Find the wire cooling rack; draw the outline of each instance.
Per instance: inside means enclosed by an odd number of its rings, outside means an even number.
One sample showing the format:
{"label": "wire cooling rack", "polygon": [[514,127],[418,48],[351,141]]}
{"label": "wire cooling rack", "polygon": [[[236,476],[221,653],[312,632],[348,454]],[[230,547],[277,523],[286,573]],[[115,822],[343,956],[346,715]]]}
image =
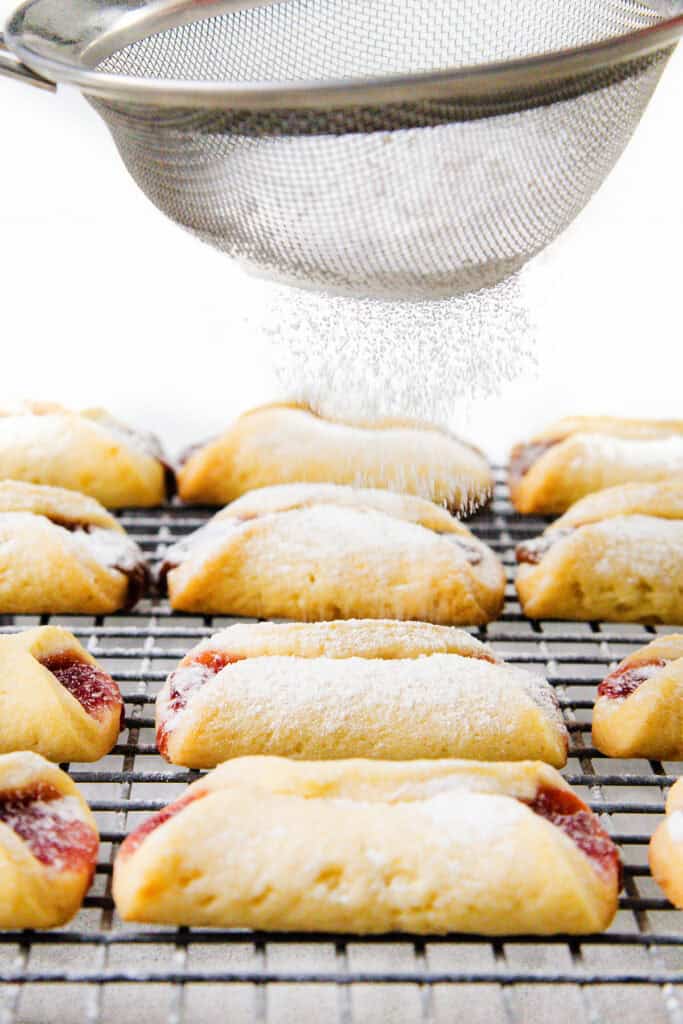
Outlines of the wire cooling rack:
{"label": "wire cooling rack", "polygon": [[[98,820],[103,842],[95,882],[82,911],[68,927],[52,932],[0,933],[0,1024],[119,1024],[134,1020],[141,1024],[334,1022],[340,1024],[450,1024],[462,1022],[629,1024],[683,1024],[683,915],[670,906],[651,878],[647,865],[647,843],[661,817],[667,789],[683,771],[683,765],[606,759],[590,745],[590,715],[597,684],[616,661],[667,628],[596,623],[530,622],[521,615],[512,584],[515,543],[539,533],[545,521],[519,517],[512,511],[500,470],[495,499],[470,525],[502,556],[509,574],[505,612],[499,621],[475,632],[507,660],[544,673],[557,690],[571,737],[570,760],[564,774],[599,814],[623,853],[626,882],[616,920],[607,934],[585,937],[488,939],[468,935],[418,939],[397,935],[358,939],[340,935],[276,934],[123,925],[115,914],[110,893],[113,857],[124,836],[151,812],[177,796],[199,773],[169,766],[156,754],[153,725],[154,699],[167,674],[188,648],[233,620],[172,614],[166,602],[144,601],[134,613],[103,617],[19,617],[0,620],[2,632],[49,620],[67,625],[118,680],[126,700],[126,728],[112,754],[94,765],[64,765],[89,800]],[[153,560],[161,556],[168,543],[204,524],[211,511],[175,505],[156,510],[128,510],[120,520]]]}

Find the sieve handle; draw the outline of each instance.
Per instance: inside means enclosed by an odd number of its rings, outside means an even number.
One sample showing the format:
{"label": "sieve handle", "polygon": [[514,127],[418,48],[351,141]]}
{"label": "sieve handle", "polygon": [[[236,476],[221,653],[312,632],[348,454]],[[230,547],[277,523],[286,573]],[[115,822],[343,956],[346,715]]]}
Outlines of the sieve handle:
{"label": "sieve handle", "polygon": [[37,87],[55,92],[57,86],[52,82],[36,73],[25,65],[9,50],[5,44],[3,36],[0,32],[0,75],[4,75]]}

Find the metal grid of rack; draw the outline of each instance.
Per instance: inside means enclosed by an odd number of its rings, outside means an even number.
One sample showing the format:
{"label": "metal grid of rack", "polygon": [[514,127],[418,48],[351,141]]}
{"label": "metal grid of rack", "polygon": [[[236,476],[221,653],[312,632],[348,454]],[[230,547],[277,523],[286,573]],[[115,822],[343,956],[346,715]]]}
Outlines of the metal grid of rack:
{"label": "metal grid of rack", "polygon": [[[502,555],[510,577],[504,614],[498,622],[475,632],[508,660],[544,673],[557,690],[571,736],[570,760],[564,774],[600,815],[623,853],[626,880],[617,917],[607,934],[575,939],[522,937],[492,940],[467,935],[418,939],[397,935],[363,938],[334,935],[274,934],[123,925],[114,912],[110,892],[113,857],[125,835],[151,812],[173,799],[198,774],[167,765],[155,752],[152,703],[166,675],[188,648],[233,620],[173,614],[164,601],[144,600],[135,612],[105,617],[16,618],[0,620],[5,633],[39,621],[66,624],[117,679],[127,702],[125,729],[113,753],[95,765],[64,765],[90,801],[101,829],[100,864],[84,909],[69,926],[54,932],[0,933],[0,1024],[103,1023],[133,1019],[150,1024],[241,1022],[268,1024],[311,1021],[445,1024],[456,1021],[555,1022],[683,1024],[683,915],[672,908],[652,880],[647,865],[647,842],[662,815],[666,790],[683,771],[683,765],[606,759],[590,745],[590,717],[596,686],[613,663],[666,628],[594,623],[530,622],[521,615],[512,584],[515,543],[539,533],[545,522],[513,514],[500,470],[494,501],[470,523],[476,533]],[[168,543],[205,523],[210,511],[174,505],[158,510],[129,510],[119,518],[154,561]]]}

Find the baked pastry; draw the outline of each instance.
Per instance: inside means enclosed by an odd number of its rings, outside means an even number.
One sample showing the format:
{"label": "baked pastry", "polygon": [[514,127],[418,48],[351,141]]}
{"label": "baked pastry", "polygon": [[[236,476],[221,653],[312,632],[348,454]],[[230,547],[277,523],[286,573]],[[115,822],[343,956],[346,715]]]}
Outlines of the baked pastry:
{"label": "baked pastry", "polygon": [[627,484],[593,494],[576,503],[565,515],[550,525],[540,537],[517,546],[517,588],[524,613],[531,618],[559,618],[583,620],[639,621],[653,623],[683,623],[683,588],[679,585],[683,572],[683,481],[653,484]]}
{"label": "baked pastry", "polygon": [[77,912],[91,883],[97,861],[99,838],[93,815],[76,786],[65,773],[31,751],[0,755],[0,929],[49,928],[64,924]]}
{"label": "baked pastry", "polygon": [[659,638],[629,656],[600,684],[593,714],[593,742],[600,751],[611,757],[630,758],[638,757],[661,760],[683,760],[683,634],[670,634]]}
{"label": "baked pastry", "polygon": [[605,417],[571,417],[554,424],[527,442],[516,446],[510,455],[509,483],[512,502],[519,512],[526,514],[553,515],[563,513],[576,501],[590,493],[628,482],[655,482],[675,478],[683,480],[683,421],[636,420]]}
{"label": "baked pastry", "polygon": [[184,453],[178,473],[178,490],[184,501],[223,505],[258,487],[299,482],[330,483],[391,490],[416,495],[445,505],[452,511],[470,510],[488,501],[494,485],[487,461],[479,450],[434,426],[411,420],[385,419],[361,422],[336,421],[315,414],[309,407],[293,404],[277,404],[259,408],[242,415],[225,433]]}
{"label": "baked pastry", "polygon": [[231,614],[262,618],[280,617],[310,621],[345,618],[415,619],[445,624],[484,624],[497,616],[504,600],[505,571],[493,552],[444,509],[420,498],[334,485],[292,484],[264,488],[243,496],[216,515],[208,524],[168,550],[162,572],[167,578],[170,600],[174,609],[209,614]]}
{"label": "baked pastry", "polygon": [[121,727],[123,704],[118,686],[68,630],[58,627],[44,626],[0,638],[0,753],[21,750],[32,750],[55,762],[84,762],[97,760],[109,752],[115,744]]}
{"label": "baked pastry", "polygon": [[400,762],[372,761],[301,762],[263,757],[232,760],[192,785],[183,797],[144,823],[124,841],[114,867],[113,894],[122,919],[170,924],[357,933],[405,932],[427,934],[452,932],[515,934],[591,933],[606,928],[614,916],[620,882],[619,855],[596,817],[554,769],[542,763],[490,764],[470,761]]}
{"label": "baked pastry", "polygon": [[666,817],[656,830],[649,844],[649,862],[652,874],[670,901],[679,909],[683,909],[683,779],[679,779],[670,790],[666,805]]}
{"label": "baked pastry", "polygon": [[265,754],[313,760],[357,757],[399,760],[458,757],[496,761],[538,759],[560,767],[566,763],[568,739],[554,691],[541,676],[502,663],[490,649],[461,630],[422,623],[364,620],[309,624],[248,624],[231,626],[196,646],[169,677],[157,700],[157,747],[170,762],[196,768],[211,768],[234,756]]}
{"label": "baked pastry", "polygon": [[74,412],[52,403],[24,403],[15,407],[0,407],[0,478],[63,487],[90,495],[108,507],[151,506],[163,503],[173,478],[158,442],[153,435],[134,430],[116,420],[104,410],[96,409]]}
{"label": "baked pastry", "polygon": [[73,491],[12,481],[2,481],[0,485],[0,613],[17,614],[65,613],[88,614],[107,614],[121,608],[132,608],[144,591],[148,580],[148,571],[141,550],[126,534],[120,524],[93,499]]}

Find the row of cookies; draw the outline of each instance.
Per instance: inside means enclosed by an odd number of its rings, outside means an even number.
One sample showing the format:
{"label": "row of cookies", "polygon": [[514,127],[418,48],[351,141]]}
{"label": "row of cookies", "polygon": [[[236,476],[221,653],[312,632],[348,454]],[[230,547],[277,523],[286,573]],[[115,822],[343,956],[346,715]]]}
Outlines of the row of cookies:
{"label": "row of cookies", "polygon": [[109,508],[158,506],[177,488],[182,501],[220,506],[263,486],[296,482],[360,485],[421,496],[449,508],[454,513],[476,508],[490,497],[493,476],[481,451],[431,425],[388,418],[366,423],[339,422],[319,417],[307,408],[294,405],[275,405],[256,409],[240,417],[220,437],[187,450],[172,467],[155,436],[129,428],[101,409],[74,412],[51,403],[26,403],[15,408],[0,408],[0,478],[49,485],[82,492]]}
{"label": "row of cookies", "polygon": [[[120,912],[130,920],[191,925],[379,931],[587,932],[608,926],[615,909],[620,876],[617,853],[593,814],[550,767],[528,761],[509,765],[438,760],[456,756],[501,760],[533,757],[561,766],[566,758],[566,734],[550,687],[541,679],[505,665],[487,647],[460,631],[415,624],[339,623],[310,626],[261,624],[231,627],[189,652],[157,698],[159,749],[172,761],[201,768],[231,760],[141,827],[124,843],[115,868],[115,895]],[[0,649],[4,749],[32,744],[50,757],[84,760],[108,749],[119,729],[123,701],[115,684],[68,632],[47,627],[5,638]],[[71,813],[50,802],[66,795],[64,786],[15,784],[11,759],[0,758],[0,865],[5,857],[13,870],[3,876],[24,901],[8,901],[1,927],[48,927],[75,910],[92,866],[91,837],[53,835],[52,819],[72,821],[80,800],[71,800]],[[609,714],[623,718],[630,701],[660,699],[659,712],[643,716],[632,708],[625,719],[649,729],[649,742],[658,742],[658,723],[671,712],[671,695],[683,685],[683,637],[666,637],[628,659],[604,681],[599,694],[600,728],[609,737]],[[652,870],[674,900],[679,898],[680,861],[675,817],[665,841],[657,838]],[[542,889],[544,898],[520,909],[504,866],[511,853],[525,856],[526,887]],[[423,840],[399,844],[394,827],[424,824],[424,812],[446,832],[446,853]],[[352,804],[370,804],[382,823],[370,852],[358,846],[356,832],[370,823]],[[481,895],[474,905],[453,887],[441,893],[446,861]],[[31,893],[57,871],[51,898],[36,906]],[[344,819],[344,843],[332,832],[326,842],[328,816]],[[266,857],[274,828],[285,860]],[[248,811],[257,799],[268,804],[268,815],[253,820]],[[683,731],[678,710],[673,756],[681,756]],[[223,795],[190,815],[186,809],[213,793]],[[546,821],[542,829],[516,807],[515,800]],[[407,890],[392,887],[396,877],[413,879]],[[615,722],[611,734],[623,738],[625,721]],[[396,761],[343,761],[352,756]],[[472,870],[471,857],[484,857],[484,865]],[[314,858],[301,858],[304,846],[314,849]],[[563,884],[550,884],[558,870]]]}
{"label": "row of cookies", "polygon": [[[508,932],[515,930],[517,889],[511,892],[508,881],[500,876],[504,857],[489,856],[486,871],[479,867],[473,872],[472,886],[479,885],[482,894],[475,907],[453,898],[452,890],[437,904],[432,895],[423,907],[415,899],[435,877],[439,882],[445,870],[463,872],[463,852],[470,856],[481,851],[481,842],[464,851],[462,839],[450,848],[447,859],[427,857],[429,871],[422,870],[426,854],[431,854],[429,833],[423,836],[424,845],[417,844],[416,855],[422,868],[413,876],[420,892],[410,892],[408,905],[390,889],[385,900],[372,858],[356,864],[355,815],[344,815],[345,833],[351,833],[351,847],[346,858],[332,832],[331,860],[312,881],[323,889],[311,907],[304,901],[302,920],[295,915],[302,903],[301,848],[294,844],[292,870],[281,875],[279,863],[273,871],[269,864],[263,869],[270,872],[264,893],[248,886],[253,880],[254,854],[243,867],[233,842],[226,879],[226,858],[215,853],[225,849],[221,825],[231,809],[239,811],[241,822],[246,818],[240,803],[241,793],[229,792],[211,806],[201,805],[201,822],[208,821],[196,850],[187,851],[186,827],[195,827],[186,814],[199,797],[213,796],[213,782],[207,791],[188,793],[182,801],[142,828],[142,834],[136,834],[122,852],[115,875],[115,891],[122,914],[135,919],[217,924],[258,924],[262,927],[309,927],[312,919],[316,926],[358,931],[384,930],[388,927],[402,927],[415,931],[435,931],[451,928]],[[534,790],[529,802],[531,811],[552,825],[554,868],[569,885],[558,886],[547,892],[541,906],[532,907],[530,931],[545,931],[544,913],[555,915],[550,930],[583,931],[605,926],[615,905],[618,873],[614,859],[614,849],[585,806],[549,783],[527,787]],[[315,785],[321,774],[319,765],[310,766],[298,792],[288,763],[278,762],[264,786],[261,767],[256,768],[257,782],[245,795],[253,803],[274,797],[279,826],[290,840],[293,825],[303,824],[307,844],[324,829],[325,803],[313,806],[317,792]],[[174,719],[172,729],[167,716],[163,723],[166,743],[178,725],[177,716],[185,711],[189,703],[182,698],[203,686],[204,663],[213,664],[219,652],[208,650],[182,675],[175,693],[169,685],[173,700],[181,705],[168,707]],[[378,853],[396,857],[399,874],[410,868],[410,850],[403,850],[397,833],[389,827],[396,816],[396,827],[424,826],[421,816],[397,816],[383,811],[381,816],[387,819],[384,828],[390,832],[387,848]],[[438,809],[429,805],[428,814],[438,813],[440,827],[453,820],[461,833],[464,824],[470,823],[471,806],[462,814],[461,792],[458,799],[442,800]],[[527,851],[522,838],[530,822],[521,820],[515,809],[516,825],[509,835],[503,828],[506,842],[519,841],[521,851]],[[302,822],[297,800],[284,802],[281,797],[304,797],[306,809],[314,811],[312,819]],[[482,774],[465,765],[457,779],[458,790],[474,776]],[[246,835],[263,844],[263,829],[248,820]],[[352,883],[359,892],[357,904],[344,892],[343,881],[349,867],[347,886]],[[565,858],[568,854],[567,841],[574,852],[574,861],[557,860],[555,847],[559,842]],[[371,780],[362,777],[360,789],[365,803],[372,792]],[[341,763],[334,766],[345,782],[355,767]],[[348,917],[341,914],[337,905],[340,895],[350,907]],[[248,767],[237,763],[233,766],[252,785]],[[450,766],[441,762],[431,766],[437,778]],[[535,881],[547,890],[547,883],[540,864]],[[406,799],[392,791],[389,802],[392,807]],[[503,784],[502,791],[519,802],[523,800],[518,791],[509,792]],[[331,813],[336,820],[339,815],[339,793]],[[173,822],[182,818],[182,828],[169,831]],[[416,765],[401,765],[412,777]],[[493,904],[486,904],[485,894],[492,889]],[[221,768],[218,789],[223,792],[222,778],[227,773]],[[539,766],[524,766],[533,777]],[[367,774],[377,774],[378,767],[369,765]],[[235,888],[235,877],[244,878],[244,884]],[[581,896],[581,914],[574,910]],[[248,660],[243,652],[236,660]],[[225,668],[236,663],[229,658]],[[326,792],[320,801],[330,799]],[[401,794],[406,785],[402,777]],[[417,796],[407,802],[417,803]],[[231,834],[236,832],[231,820]],[[367,887],[360,884],[367,878]]]}
{"label": "row of cookies", "polygon": [[[456,746],[470,756],[519,757],[529,753],[562,764],[566,756],[566,733],[547,683],[502,664],[485,646],[459,631],[410,623],[326,623],[315,626],[259,624],[235,626],[197,648],[170,677],[158,706],[159,744],[169,752],[204,748],[209,761],[232,758],[126,837],[114,864],[113,894],[119,914],[127,920],[209,926],[376,932],[589,932],[606,927],[615,913],[620,882],[619,855],[594,814],[551,767],[538,761],[507,764],[442,759]],[[92,814],[68,777],[32,752],[0,755],[0,928],[47,927],[61,923],[78,909],[93,873],[98,851]],[[3,710],[3,741],[40,744],[53,756],[85,756],[76,746],[82,727],[75,706],[98,722],[101,742],[119,720],[121,701],[113,683],[65,631],[44,626],[1,640],[2,685],[9,698]],[[278,737],[286,750],[315,760],[233,756],[278,744],[275,707],[289,730]],[[428,756],[434,760],[316,760],[358,752],[374,758]],[[427,690],[444,674],[453,682],[450,698],[443,689],[436,708]],[[208,695],[221,736],[210,739],[211,727],[197,705]],[[233,719],[221,722],[220,672],[224,695],[235,694]],[[265,679],[271,720],[260,719],[256,702]],[[374,677],[386,661],[398,671]],[[329,663],[347,670],[329,679]],[[326,710],[310,718],[321,697]],[[510,873],[510,855],[520,868]]]}
{"label": "row of cookies", "polygon": [[[584,934],[605,929],[614,917],[621,880],[619,853],[592,812],[554,769],[540,763],[494,764],[465,761],[403,762],[343,761],[315,763],[260,757],[232,760],[192,785],[181,798],[148,820],[125,839],[114,864],[113,895],[123,919],[154,923],[284,930],[312,930],[363,934],[396,931],[430,934],[452,931],[490,934]],[[50,928],[64,923],[79,909],[95,874],[99,842],[97,827],[87,803],[67,774],[37,755],[25,752],[0,756],[0,928]],[[675,903],[683,903],[683,786],[679,781],[669,795],[666,818],[650,842],[650,861],[654,876]]]}
{"label": "row of cookies", "polygon": [[[537,759],[561,768],[567,761],[568,737],[552,687],[540,675],[506,664],[486,645],[462,630],[415,622],[354,620],[325,623],[236,624],[206,639],[188,653],[168,677],[156,701],[157,748],[169,762],[195,769],[212,768],[231,757],[260,754],[316,760],[361,757],[398,760],[449,757],[499,761]],[[0,753],[29,749],[59,763],[96,761],[113,748],[123,724],[123,702],[118,686],[67,629],[45,625],[0,638]],[[593,718],[593,741],[600,751],[611,757],[683,760],[683,633],[663,636],[625,658],[599,685]]]}
{"label": "row of cookies", "polygon": [[[109,508],[158,506],[176,486],[183,501],[222,506],[257,488],[286,483],[327,483],[387,490],[420,496],[461,514],[483,505],[493,492],[493,477],[481,450],[433,425],[407,420],[340,421],[321,416],[304,406],[282,403],[247,411],[217,437],[187,449],[172,468],[155,436],[131,428],[100,409],[73,412],[53,403],[26,403],[13,407],[0,407],[0,478],[45,484],[83,492]],[[522,514],[555,515],[565,512],[574,502],[596,491],[628,482],[652,483],[683,476],[683,421],[617,419],[608,417],[573,417],[557,422],[511,452],[509,479],[512,502]]]}
{"label": "row of cookies", "polygon": [[[468,761],[352,761],[296,762],[280,758],[235,758],[191,785],[182,797],[143,823],[123,843],[114,862],[113,897],[123,919],[156,923],[267,929],[375,933],[395,931],[430,934],[452,931],[498,934],[584,934],[606,928],[615,914],[621,874],[618,852],[593,813],[554,769],[541,763],[493,764]],[[66,773],[32,752],[0,755],[0,928],[50,928],[64,923],[79,909],[95,872],[99,842],[97,826],[86,802]]]}
{"label": "row of cookies", "polygon": [[[199,529],[167,548],[156,583],[168,592],[172,608],[186,612],[314,621],[350,618],[389,618],[449,625],[480,625],[497,618],[504,602],[505,570],[493,550],[443,508],[417,497],[330,484],[290,484],[262,488],[238,498]],[[681,624],[683,617],[683,483],[629,484],[601,491],[579,501],[540,537],[517,546],[517,588],[524,613],[529,617]],[[111,515],[93,499],[76,492],[41,485],[0,481],[0,612],[15,614],[106,614],[133,606],[149,587],[151,575],[141,550]]]}

